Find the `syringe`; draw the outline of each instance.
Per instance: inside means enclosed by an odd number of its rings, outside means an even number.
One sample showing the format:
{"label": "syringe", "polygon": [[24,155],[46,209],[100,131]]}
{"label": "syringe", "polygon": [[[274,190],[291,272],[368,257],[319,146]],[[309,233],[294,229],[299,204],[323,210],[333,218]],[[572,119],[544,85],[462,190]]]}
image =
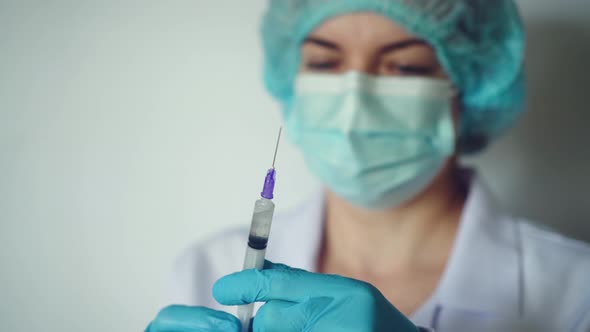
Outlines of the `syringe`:
{"label": "syringe", "polygon": [[[244,270],[251,269],[263,270],[265,255],[275,206],[272,201],[276,177],[275,164],[282,128],[280,128],[273,159],[272,167],[267,171],[261,196],[255,203],[246,251],[243,267]],[[238,317],[242,325],[242,331],[247,332],[249,327],[250,320],[253,314],[254,304],[243,305],[238,307]]]}

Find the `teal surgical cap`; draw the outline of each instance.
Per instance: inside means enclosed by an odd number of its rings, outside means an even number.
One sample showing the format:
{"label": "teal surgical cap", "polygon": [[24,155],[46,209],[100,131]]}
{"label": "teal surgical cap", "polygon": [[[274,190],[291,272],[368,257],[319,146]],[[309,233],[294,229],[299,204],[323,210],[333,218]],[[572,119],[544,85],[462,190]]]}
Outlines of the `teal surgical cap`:
{"label": "teal surgical cap", "polygon": [[294,91],[294,81],[299,68],[301,44],[310,32],[327,19],[335,16],[356,12],[374,12],[389,18],[428,42],[434,49],[440,62],[454,84],[460,90],[462,106],[461,127],[461,139],[464,153],[477,152],[490,140],[512,125],[524,108],[525,88],[523,63],[524,51],[524,29],[514,0],[270,0],[270,5],[263,19],[262,34],[265,58],[264,69],[264,81],[269,92],[281,102],[287,104],[292,98]]}

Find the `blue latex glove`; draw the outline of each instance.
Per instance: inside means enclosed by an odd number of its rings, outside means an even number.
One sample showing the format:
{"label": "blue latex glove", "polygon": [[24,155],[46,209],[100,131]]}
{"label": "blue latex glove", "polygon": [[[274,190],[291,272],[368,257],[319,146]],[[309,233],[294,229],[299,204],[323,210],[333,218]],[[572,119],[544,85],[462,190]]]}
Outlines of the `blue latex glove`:
{"label": "blue latex glove", "polygon": [[238,305],[256,302],[267,302],[259,310],[253,322],[253,331],[279,331],[283,332],[316,331],[365,331],[418,332],[418,328],[394,307],[388,301],[376,288],[365,282],[334,275],[316,274],[282,265],[267,262],[263,271],[247,270],[226,276],[217,281],[213,289],[213,295],[218,302],[225,305]]}
{"label": "blue latex glove", "polygon": [[225,312],[218,311],[203,307],[173,306],[169,306],[161,311],[153,322],[147,328],[144,332],[239,332],[241,327],[240,321],[232,315]]}

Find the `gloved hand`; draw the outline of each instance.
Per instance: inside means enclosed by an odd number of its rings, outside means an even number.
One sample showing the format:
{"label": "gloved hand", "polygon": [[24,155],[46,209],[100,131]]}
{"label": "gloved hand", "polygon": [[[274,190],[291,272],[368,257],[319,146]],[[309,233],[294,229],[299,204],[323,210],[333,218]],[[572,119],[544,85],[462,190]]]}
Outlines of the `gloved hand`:
{"label": "gloved hand", "polygon": [[170,306],[163,309],[158,315],[154,321],[146,328],[145,332],[239,332],[241,327],[240,321],[232,315],[224,312],[214,310],[204,307]]}
{"label": "gloved hand", "polygon": [[282,265],[266,262],[264,271],[248,270],[226,276],[217,281],[213,288],[213,295],[218,302],[225,305],[238,305],[256,302],[267,302],[259,310],[253,321],[253,331],[272,331],[291,332],[308,331],[367,331],[418,332],[418,328],[394,307],[376,288],[365,282],[334,275],[316,274]]}

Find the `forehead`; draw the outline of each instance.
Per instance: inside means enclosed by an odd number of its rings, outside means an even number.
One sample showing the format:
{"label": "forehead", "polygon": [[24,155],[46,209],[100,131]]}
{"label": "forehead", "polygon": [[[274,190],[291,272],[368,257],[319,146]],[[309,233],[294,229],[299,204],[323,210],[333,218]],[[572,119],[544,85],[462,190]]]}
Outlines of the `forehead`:
{"label": "forehead", "polygon": [[370,12],[360,12],[342,15],[329,18],[311,32],[310,36],[337,40],[343,42],[347,41],[352,42],[389,41],[416,37],[401,26],[395,22],[379,14]]}

